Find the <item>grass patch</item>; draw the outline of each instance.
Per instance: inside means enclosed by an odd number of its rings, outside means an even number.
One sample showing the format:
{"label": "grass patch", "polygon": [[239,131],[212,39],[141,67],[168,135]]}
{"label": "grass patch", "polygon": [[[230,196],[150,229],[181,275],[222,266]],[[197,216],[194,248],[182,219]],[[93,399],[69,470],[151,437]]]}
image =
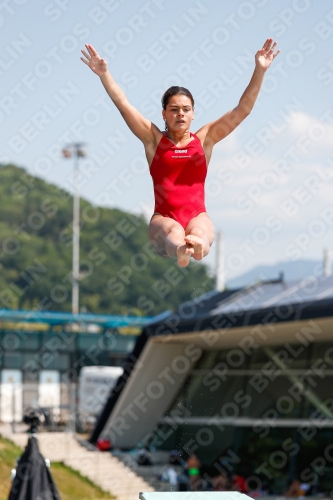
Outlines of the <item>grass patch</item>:
{"label": "grass patch", "polygon": [[91,482],[88,478],[84,477],[78,472],[60,463],[51,463],[51,469],[52,475],[61,495],[62,500],[78,500],[76,499],[84,500],[107,499],[115,499],[108,493],[103,491]]}
{"label": "grass patch", "polygon": [[14,468],[16,459],[22,454],[22,450],[10,441],[6,439],[0,438],[0,500],[7,500],[11,485],[11,469]]}
{"label": "grass patch", "polygon": [[[110,494],[103,491],[89,480],[77,472],[66,466],[61,463],[52,462],[51,467],[51,472],[58,489],[62,500],[84,500],[115,499]],[[22,454],[22,450],[10,441],[0,437],[0,500],[7,500],[11,485],[11,480],[10,473],[15,464],[16,459]]]}

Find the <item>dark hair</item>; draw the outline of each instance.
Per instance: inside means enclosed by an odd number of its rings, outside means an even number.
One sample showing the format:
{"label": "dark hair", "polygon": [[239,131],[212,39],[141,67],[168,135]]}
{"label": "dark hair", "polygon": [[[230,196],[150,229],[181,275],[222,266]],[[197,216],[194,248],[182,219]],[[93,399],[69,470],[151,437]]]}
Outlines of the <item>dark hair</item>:
{"label": "dark hair", "polygon": [[194,99],[190,91],[187,89],[183,87],[177,86],[172,86],[168,90],[167,89],[163,95],[161,100],[163,109],[165,110],[168,103],[171,97],[175,95],[183,95],[187,96],[191,101],[193,109],[194,107]]}

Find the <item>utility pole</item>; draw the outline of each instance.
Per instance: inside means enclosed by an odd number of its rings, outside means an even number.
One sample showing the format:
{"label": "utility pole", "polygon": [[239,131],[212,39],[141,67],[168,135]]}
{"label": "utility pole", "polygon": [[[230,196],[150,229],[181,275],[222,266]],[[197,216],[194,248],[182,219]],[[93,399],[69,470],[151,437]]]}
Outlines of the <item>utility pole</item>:
{"label": "utility pole", "polygon": [[329,248],[325,247],[327,248],[324,248],[323,257],[323,273],[325,277],[327,277],[331,276],[331,257]]}
{"label": "utility pole", "polygon": [[79,158],[87,156],[83,143],[70,143],[62,151],[64,157],[67,158],[73,157],[74,161],[74,183],[73,206],[73,215],[72,226],[73,226],[72,247],[72,314],[79,314],[79,284],[80,274],[79,269],[80,265],[79,260],[80,230],[80,198],[78,177],[79,171]]}
{"label": "utility pole", "polygon": [[223,233],[219,230],[216,234],[216,290],[221,292],[225,290],[225,273],[224,250],[224,246]]}

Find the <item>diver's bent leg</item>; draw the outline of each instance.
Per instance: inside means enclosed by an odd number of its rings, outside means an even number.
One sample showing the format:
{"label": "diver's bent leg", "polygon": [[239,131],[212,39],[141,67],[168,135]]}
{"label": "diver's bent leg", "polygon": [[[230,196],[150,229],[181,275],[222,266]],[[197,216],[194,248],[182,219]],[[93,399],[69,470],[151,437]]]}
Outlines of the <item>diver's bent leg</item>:
{"label": "diver's bent leg", "polygon": [[162,256],[164,251],[168,257],[176,258],[179,266],[184,267],[188,265],[190,258],[194,253],[194,249],[185,242],[185,233],[183,227],[178,222],[173,219],[157,214],[152,217],[149,226],[149,239],[156,251]]}
{"label": "diver's bent leg", "polygon": [[186,243],[191,246],[194,250],[193,258],[196,260],[200,260],[208,254],[211,246],[214,240],[214,228],[212,223],[207,213],[204,212],[193,218],[188,224],[186,228],[185,235],[186,233],[185,239]]}

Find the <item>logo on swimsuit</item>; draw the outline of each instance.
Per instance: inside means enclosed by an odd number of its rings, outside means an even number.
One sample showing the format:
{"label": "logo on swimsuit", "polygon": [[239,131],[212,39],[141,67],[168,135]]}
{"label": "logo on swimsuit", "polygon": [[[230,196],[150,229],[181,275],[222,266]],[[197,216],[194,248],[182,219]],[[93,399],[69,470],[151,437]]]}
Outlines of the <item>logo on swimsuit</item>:
{"label": "logo on swimsuit", "polygon": [[175,153],[187,153],[187,149],[183,149],[185,150],[175,150]]}

